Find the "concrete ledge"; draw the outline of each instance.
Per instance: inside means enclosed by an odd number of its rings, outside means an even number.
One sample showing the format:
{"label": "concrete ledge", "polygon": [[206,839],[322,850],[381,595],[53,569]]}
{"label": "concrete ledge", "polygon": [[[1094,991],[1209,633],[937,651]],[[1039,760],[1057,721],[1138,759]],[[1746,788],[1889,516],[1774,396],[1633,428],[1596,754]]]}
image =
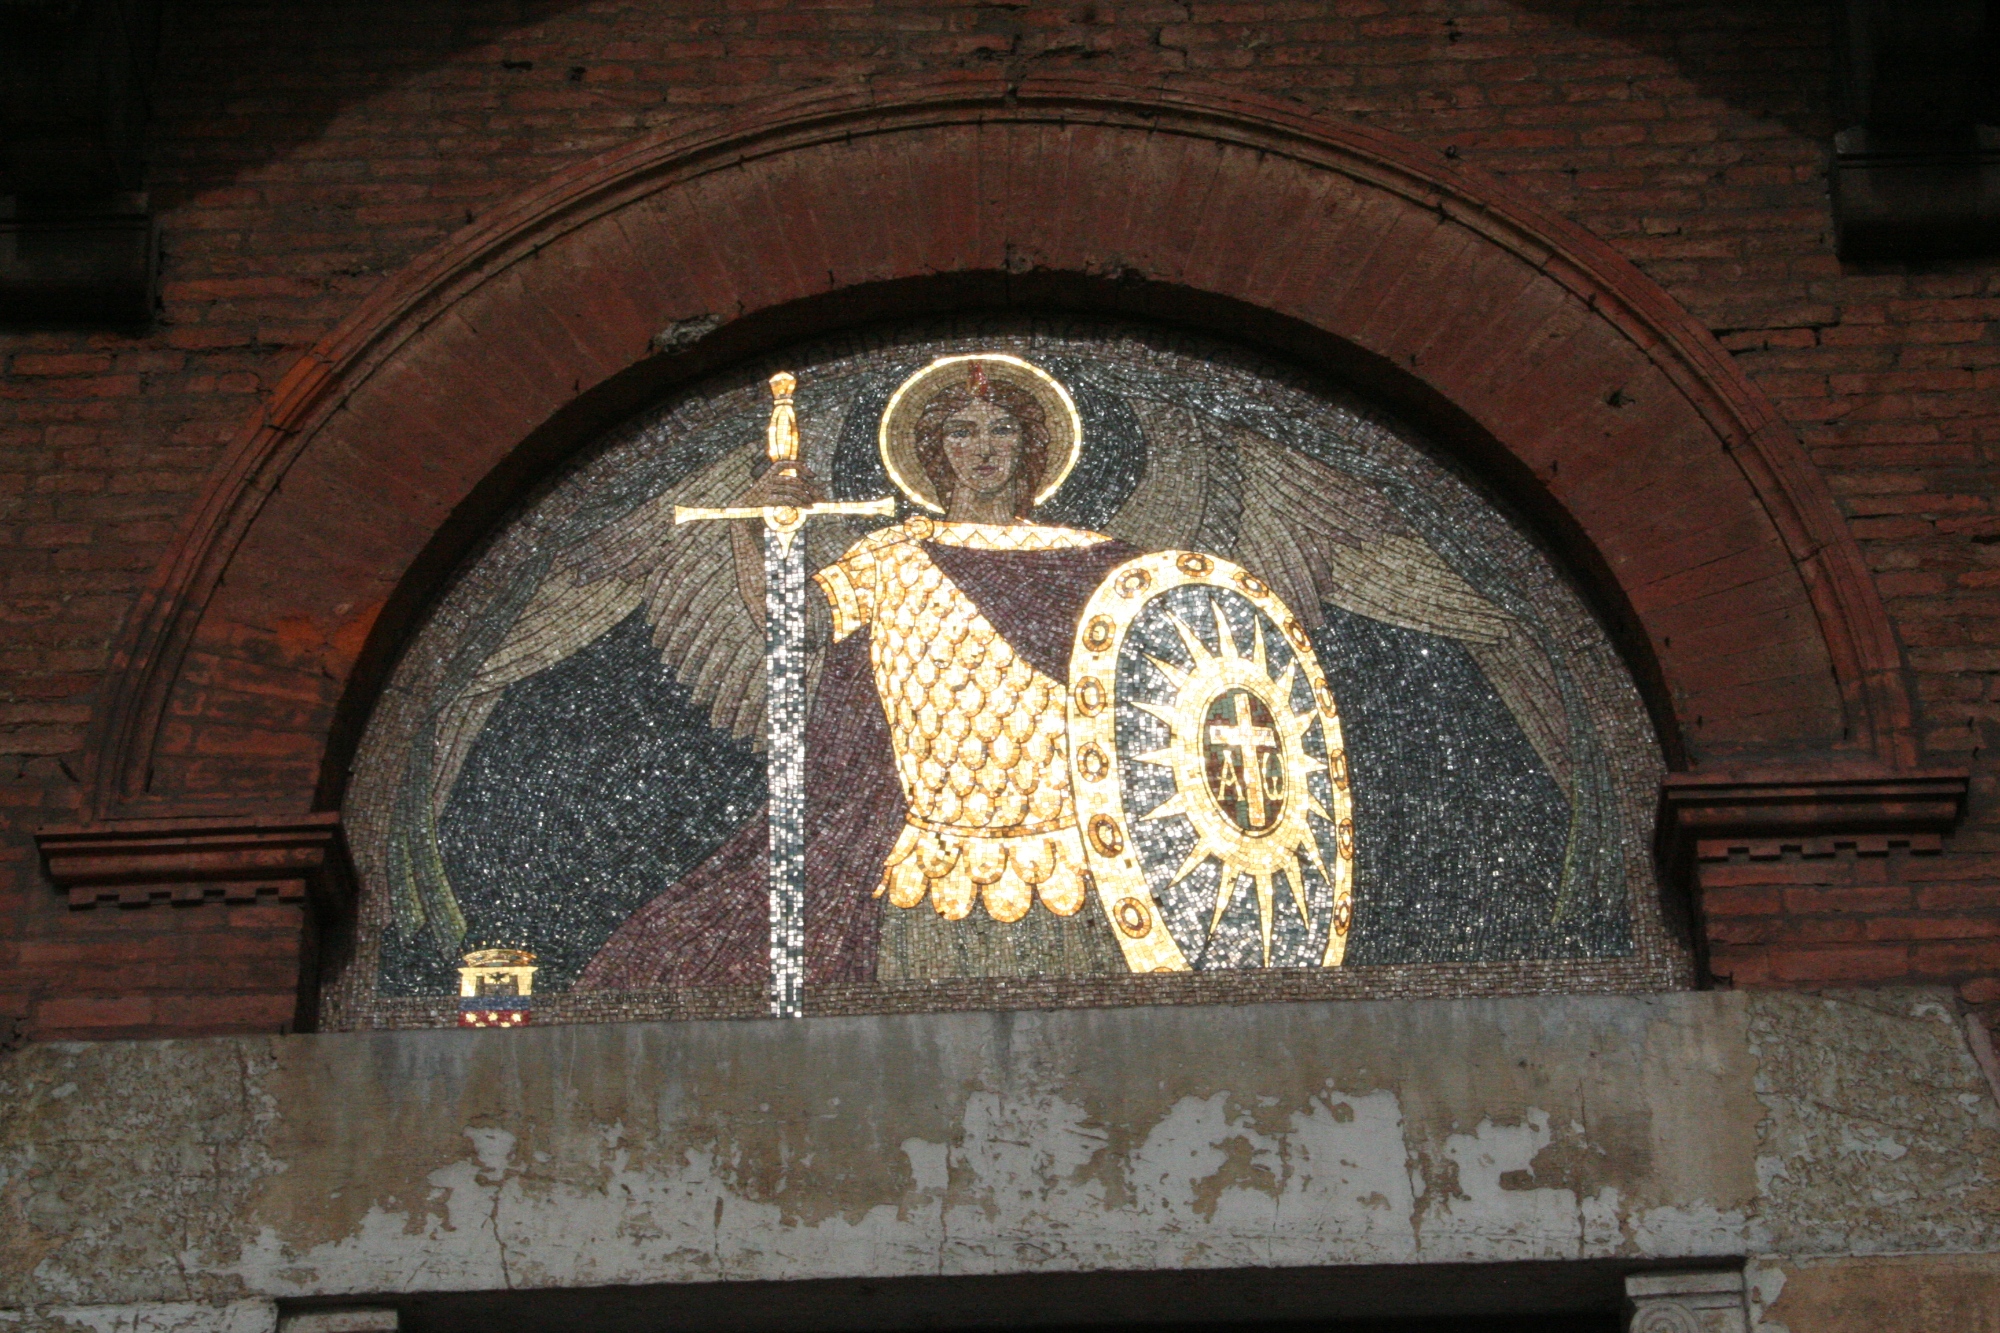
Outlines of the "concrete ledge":
{"label": "concrete ledge", "polygon": [[215,1304],[164,1301],[111,1305],[59,1305],[27,1309],[0,1310],[0,1333],[273,1333],[279,1324],[275,1302],[253,1299]]}
{"label": "concrete ledge", "polygon": [[0,1229],[0,1306],[413,1297],[427,1293],[1069,1273],[1547,1263],[1698,1267],[1747,1255],[2000,1250],[2000,1117],[1955,1016],[1939,996],[1919,992],[1845,997],[1735,993],[1141,1009],[356,1034],[31,1046],[0,1063],[0,1177],[11,1221]]}

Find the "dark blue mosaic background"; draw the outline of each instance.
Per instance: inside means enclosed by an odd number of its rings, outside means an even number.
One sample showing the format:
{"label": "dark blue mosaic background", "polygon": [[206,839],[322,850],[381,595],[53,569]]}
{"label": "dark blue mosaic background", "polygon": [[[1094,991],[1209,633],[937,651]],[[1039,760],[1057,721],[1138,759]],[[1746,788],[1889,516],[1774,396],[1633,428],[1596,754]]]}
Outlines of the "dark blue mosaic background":
{"label": "dark blue mosaic background", "polygon": [[[523,942],[539,956],[539,987],[565,988],[620,923],[648,898],[697,864],[763,806],[765,767],[750,747],[718,735],[660,661],[643,620],[636,615],[556,667],[511,687],[476,743],[439,822],[438,847],[467,919],[469,939]],[[456,991],[457,975],[448,959],[414,941],[384,958],[383,983],[398,994]]]}
{"label": "dark blue mosaic background", "polygon": [[[1356,834],[1355,922],[1346,957],[1349,965],[1557,957],[1578,948],[1578,921],[1556,919],[1569,819],[1569,805],[1484,675],[1461,646],[1451,640],[1385,624],[1329,606],[1313,645],[1337,698],[1350,765]],[[1592,913],[1584,946],[1611,953],[1630,945],[1624,914]]]}

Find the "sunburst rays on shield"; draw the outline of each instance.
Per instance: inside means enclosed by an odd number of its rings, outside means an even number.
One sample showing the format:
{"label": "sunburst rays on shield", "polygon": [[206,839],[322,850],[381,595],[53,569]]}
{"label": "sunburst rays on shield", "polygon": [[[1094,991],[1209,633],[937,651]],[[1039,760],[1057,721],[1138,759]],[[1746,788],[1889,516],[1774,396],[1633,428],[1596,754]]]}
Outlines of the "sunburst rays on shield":
{"label": "sunburst rays on shield", "polygon": [[1253,621],[1251,652],[1245,655],[1219,605],[1209,597],[1218,647],[1213,651],[1184,619],[1170,612],[1168,619],[1189,655],[1190,666],[1145,654],[1174,691],[1171,703],[1131,702],[1166,725],[1170,733],[1167,744],[1133,759],[1171,770],[1176,791],[1140,822],[1185,817],[1195,832],[1194,843],[1170,882],[1176,885],[1213,858],[1221,869],[1208,933],[1215,933],[1244,879],[1254,885],[1264,964],[1269,966],[1278,910],[1276,880],[1284,876],[1292,904],[1309,933],[1313,927],[1303,871],[1307,865],[1332,882],[1308,816],[1334,821],[1307,781],[1312,773],[1328,771],[1326,762],[1309,753],[1304,742],[1320,716],[1314,706],[1292,707],[1300,667],[1294,657],[1274,679],[1262,619]]}
{"label": "sunburst rays on shield", "polygon": [[[1339,714],[1307,630],[1267,583],[1238,565],[1207,553],[1168,550],[1135,557],[1109,572],[1082,612],[1071,658],[1069,709],[1073,788],[1096,894],[1133,972],[1159,972],[1243,966],[1341,966],[1353,920],[1354,844],[1351,785]],[[1247,921],[1246,889],[1255,902],[1258,942],[1237,931]]]}

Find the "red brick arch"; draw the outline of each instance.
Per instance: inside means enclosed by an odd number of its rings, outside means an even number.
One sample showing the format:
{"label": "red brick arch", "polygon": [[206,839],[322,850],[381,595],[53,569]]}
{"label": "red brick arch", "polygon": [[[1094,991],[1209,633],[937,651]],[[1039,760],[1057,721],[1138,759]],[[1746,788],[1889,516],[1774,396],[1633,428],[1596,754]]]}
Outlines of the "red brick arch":
{"label": "red brick arch", "polygon": [[[530,190],[390,281],[293,369],[234,448],[128,626],[99,726],[94,790],[97,816],[303,810],[330,798],[345,740],[443,557],[555,452],[677,377],[833,321],[979,297],[1148,310],[1217,325],[1262,323],[1301,350],[1367,372],[1410,404],[1431,403],[1575,539],[1629,632],[1678,762],[1712,768],[1757,762],[1905,771],[1916,758],[1898,646],[1852,538],[1791,433],[1705,330],[1608,246],[1486,176],[1403,139],[1232,94],[1050,80],[1014,85],[931,80],[802,95],[634,142]],[[721,324],[688,355],[658,353],[656,334]]]}

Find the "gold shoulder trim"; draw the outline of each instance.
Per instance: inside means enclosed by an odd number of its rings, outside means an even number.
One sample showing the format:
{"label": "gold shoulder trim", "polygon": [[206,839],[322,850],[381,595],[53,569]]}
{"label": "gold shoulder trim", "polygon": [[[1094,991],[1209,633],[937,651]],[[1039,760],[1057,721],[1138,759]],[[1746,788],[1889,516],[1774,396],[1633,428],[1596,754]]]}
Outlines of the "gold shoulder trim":
{"label": "gold shoulder trim", "polygon": [[899,523],[875,529],[854,540],[839,558],[841,562],[873,555],[893,546],[917,542],[924,539],[921,535],[911,532],[908,524]]}
{"label": "gold shoulder trim", "polygon": [[929,536],[919,539],[973,549],[1016,551],[1038,551],[1085,548],[1111,540],[1107,535],[1091,531],[1046,525],[949,523],[919,519],[912,522],[926,522],[930,528]]}

